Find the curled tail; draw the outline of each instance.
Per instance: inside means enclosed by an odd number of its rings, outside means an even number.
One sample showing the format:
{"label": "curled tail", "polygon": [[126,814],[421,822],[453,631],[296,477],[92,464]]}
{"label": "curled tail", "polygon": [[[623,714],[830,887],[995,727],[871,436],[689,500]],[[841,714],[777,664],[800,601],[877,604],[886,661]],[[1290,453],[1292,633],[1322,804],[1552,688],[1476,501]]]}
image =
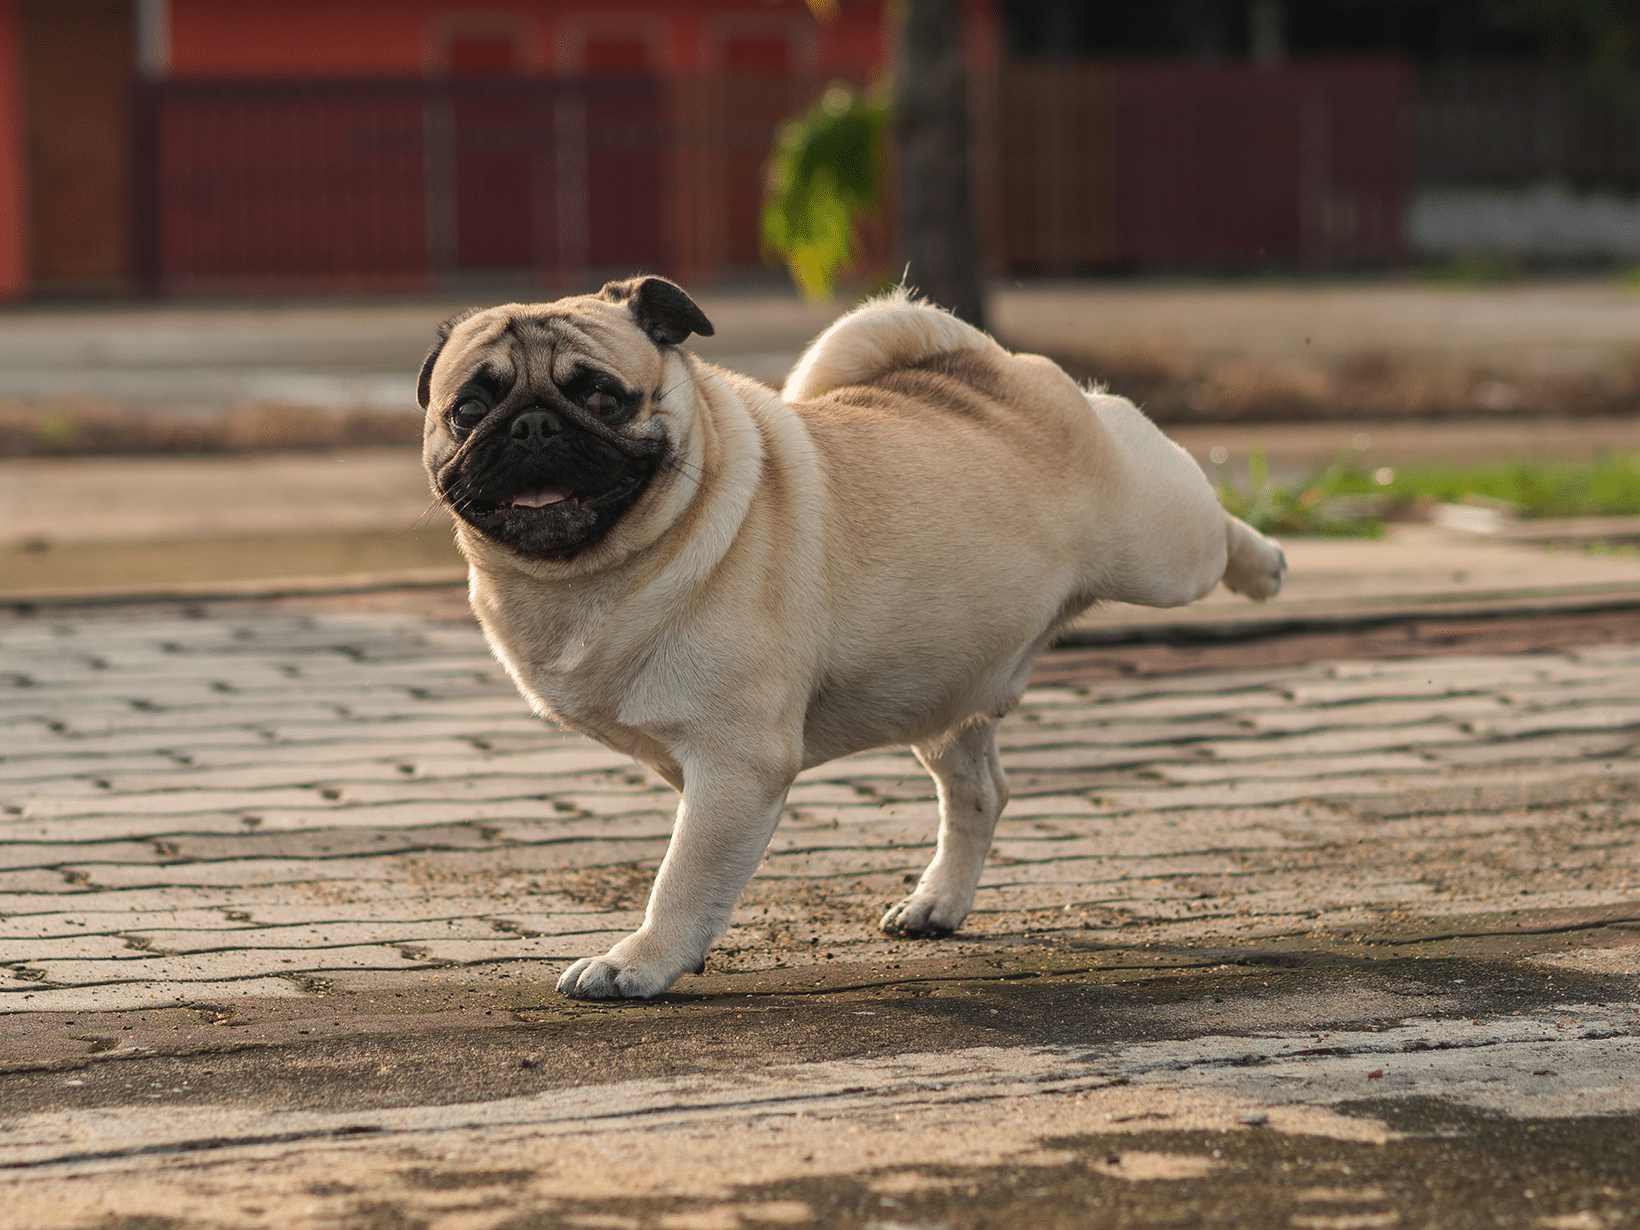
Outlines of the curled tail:
{"label": "curled tail", "polygon": [[906,288],[900,287],[863,305],[834,322],[807,348],[781,391],[787,401],[807,400],[841,387],[864,383],[894,370],[920,363],[934,356],[962,349],[1003,351],[993,339],[944,310],[925,301],[914,300]]}

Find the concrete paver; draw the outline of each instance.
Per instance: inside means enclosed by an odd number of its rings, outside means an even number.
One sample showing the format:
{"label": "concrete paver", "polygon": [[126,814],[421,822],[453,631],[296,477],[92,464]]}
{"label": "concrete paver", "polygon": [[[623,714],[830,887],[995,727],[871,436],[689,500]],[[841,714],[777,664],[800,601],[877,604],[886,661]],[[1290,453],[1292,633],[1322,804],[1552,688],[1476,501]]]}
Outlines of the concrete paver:
{"label": "concrete paver", "polygon": [[[636,906],[670,829],[671,791],[615,755],[531,720],[472,630],[439,629],[436,645],[412,624],[312,617],[225,628],[206,621],[125,625],[111,647],[104,623],[10,622],[0,639],[15,674],[1,710],[7,731],[0,823],[10,872],[57,875],[75,891],[192,892],[202,888],[289,885],[294,898],[373,900],[385,883],[447,900],[494,958],[519,949],[527,937],[487,927],[493,903],[522,893],[580,899],[564,868],[605,865],[620,883],[600,891]],[[1640,655],[1625,649],[1194,676],[1034,691],[1002,737],[1015,794],[970,933],[983,934],[999,893],[1003,912],[1109,904],[1098,891],[1178,873],[1166,860],[1210,848],[1221,872],[1241,867],[1248,849],[1289,848],[1314,859],[1358,820],[1360,801],[1492,785],[1500,763],[1510,765],[1512,791],[1620,789],[1632,773],[1633,731],[1640,719]],[[896,876],[915,870],[931,846],[928,784],[908,754],[875,752],[805,774],[750,897],[777,927],[809,927],[806,911],[773,903],[771,885],[825,884],[836,924],[814,931],[829,950],[872,959],[908,950],[866,928]],[[1607,883],[1553,903],[1594,904],[1623,898],[1634,867],[1620,860],[1607,867]],[[81,959],[70,972],[20,961],[11,966],[46,985],[95,983],[97,965]],[[214,689],[203,680],[247,669],[263,684]],[[724,951],[727,971],[786,960]],[[129,1002],[179,994],[147,978]],[[528,737],[505,750],[481,747],[501,729]],[[1069,881],[1085,890],[1075,901],[1051,895]],[[1238,833],[1232,854],[1206,832]],[[1109,850],[1115,833],[1134,843],[1124,857]],[[348,704],[308,696],[316,682]],[[200,766],[196,749],[216,746],[212,764]],[[1258,891],[1238,869],[1237,893]]]}
{"label": "concrete paver", "polygon": [[634,927],[670,826],[672,792],[621,758],[530,718],[470,627],[402,614],[246,607],[167,615],[13,617],[0,624],[0,849],[0,1014],[0,1185],[12,1225],[76,1228],[155,1216],[174,1226],[426,1226],[1083,1225],[1095,1209],[1154,1225],[1233,1207],[1241,1225],[1463,1224],[1477,1206],[1462,1177],[1511,1156],[1519,1180],[1485,1206],[1507,1225],[1626,1226],[1640,1215],[1640,1169],[1624,1161],[1640,1120],[1640,806],[1640,644],[1202,671],[1035,686],[1002,733],[1013,792],[970,924],[934,945],[885,938],[873,922],[932,853],[933,792],[908,752],[878,750],[806,773],[708,971],[646,1006],[575,1005],[550,991],[555,972]]}

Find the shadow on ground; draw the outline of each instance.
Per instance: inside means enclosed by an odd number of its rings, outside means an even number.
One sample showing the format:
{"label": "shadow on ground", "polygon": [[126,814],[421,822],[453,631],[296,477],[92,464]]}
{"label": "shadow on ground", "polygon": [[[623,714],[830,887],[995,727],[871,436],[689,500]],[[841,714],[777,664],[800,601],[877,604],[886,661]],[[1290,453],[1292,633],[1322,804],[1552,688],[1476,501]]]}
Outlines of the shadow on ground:
{"label": "shadow on ground", "polygon": [[[1629,967],[1640,932],[1591,919],[1583,928],[1517,927],[1513,935],[1385,935],[1360,943],[1292,942],[1169,950],[1059,947],[988,956],[696,977],[655,1002],[599,1005],[558,998],[540,971],[516,970],[509,980],[401,989],[122,1013],[42,1014],[22,1019],[0,1087],[10,1117],[201,1106],[337,1116],[277,1134],[174,1133],[169,1141],[36,1156],[3,1169],[65,1173],[169,1161],[196,1167],[268,1147],[369,1146],[368,1180],[352,1171],[303,1189],[328,1226],[359,1228],[428,1226],[461,1207],[495,1230],[581,1226],[674,1230],[783,1224],[889,1230],[924,1228],[1209,1225],[1355,1230],[1411,1224],[1587,1230],[1632,1225],[1640,1207],[1640,1116],[1629,1109],[1574,1117],[1500,1112],[1404,1075],[1415,1065],[1457,1062],[1465,1080],[1524,1082],[1541,1094],[1563,1075],[1540,1057],[1559,1041],[1572,1084],[1580,1046],[1627,1046],[1640,1024]],[[473,1165],[472,1153],[428,1151],[424,1134],[374,1115],[400,1108],[473,1107],[668,1084],[686,1104],[692,1080],[718,1082],[696,1113],[752,1112],[761,1098],[801,1136],[803,1116],[854,1115],[876,1080],[923,1055],[1057,1055],[1056,1064],[1014,1089],[976,1090],[973,1101],[1147,1093],[1088,1132],[1043,1132],[1019,1159],[991,1165],[911,1164],[889,1153],[803,1155],[809,1173],[698,1193],[578,1195],[534,1190],[534,1167]],[[1173,1111],[1166,1095],[1195,1086],[1233,1107],[1271,1103],[1206,1131]],[[758,1086],[756,1073],[827,1066],[860,1075],[795,1099]],[[1329,1102],[1335,1124],[1359,1121],[1361,1132],[1284,1127],[1280,1099]],[[209,1224],[192,1218],[116,1215],[97,1223],[99,1230],[176,1230]],[[1555,963],[1573,943],[1621,956],[1614,974]],[[889,1106],[893,1120],[917,1118],[917,1095]],[[961,1085],[950,1073],[917,1086],[926,1093]],[[678,1109],[666,1101],[642,1112],[662,1116]]]}

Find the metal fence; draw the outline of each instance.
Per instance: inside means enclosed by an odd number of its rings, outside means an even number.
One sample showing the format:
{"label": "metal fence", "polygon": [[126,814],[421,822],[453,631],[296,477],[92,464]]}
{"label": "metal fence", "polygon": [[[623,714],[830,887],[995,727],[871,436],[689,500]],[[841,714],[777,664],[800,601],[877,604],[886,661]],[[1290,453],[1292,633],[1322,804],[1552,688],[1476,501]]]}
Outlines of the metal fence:
{"label": "metal fence", "polygon": [[1003,262],[1014,271],[1072,271],[1103,267],[1139,268],[1382,264],[1399,256],[1406,173],[1407,73],[1393,61],[1338,61],[1263,67],[1244,64],[1202,65],[1164,62],[1013,66],[1003,71],[995,84],[999,131],[997,204]]}
{"label": "metal fence", "polygon": [[[558,287],[648,268],[702,281],[758,265],[763,166],[779,123],[812,100],[819,83],[770,75],[744,74],[666,82],[647,77],[367,80],[166,80],[136,87],[135,255],[142,281],[158,290],[427,289],[467,277],[505,277]],[[1164,63],[1012,66],[975,85],[977,190],[988,261],[994,271],[1384,263],[1399,256],[1408,160],[1409,77],[1395,62],[1314,62],[1277,67]],[[867,227],[865,267],[890,267],[894,239],[885,217]]]}
{"label": "metal fence", "polygon": [[135,249],[139,274],[150,287],[172,290],[316,287],[422,288],[464,276],[521,276],[550,285],[571,283],[603,270],[659,269],[707,276],[757,262],[761,169],[779,122],[805,100],[804,84],[766,75],[664,83],[648,77],[415,80],[162,81],[137,86]]}

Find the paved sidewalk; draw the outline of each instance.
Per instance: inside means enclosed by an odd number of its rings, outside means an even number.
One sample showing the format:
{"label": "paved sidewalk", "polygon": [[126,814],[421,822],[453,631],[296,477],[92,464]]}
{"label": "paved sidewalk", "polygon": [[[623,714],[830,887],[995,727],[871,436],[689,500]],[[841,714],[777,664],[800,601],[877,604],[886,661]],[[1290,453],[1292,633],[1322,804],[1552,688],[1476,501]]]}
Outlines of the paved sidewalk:
{"label": "paved sidewalk", "polygon": [[[169,415],[208,416],[246,405],[300,406],[339,409],[415,410],[414,379],[440,322],[475,300],[382,301],[346,303],[134,303],[104,308],[15,307],[0,312],[0,396],[34,404],[80,400],[152,409]],[[698,339],[702,354],[764,379],[781,380],[803,347],[841,310],[837,305],[808,305],[789,292],[706,293],[699,296],[718,328],[716,339]]]}
{"label": "paved sidewalk", "polygon": [[1630,552],[1593,553],[1575,548],[1548,548],[1455,531],[1421,523],[1391,525],[1383,540],[1293,538],[1282,541],[1290,566],[1281,594],[1269,603],[1253,604],[1221,587],[1188,608],[1156,609],[1114,603],[1091,611],[1077,622],[1070,635],[1087,643],[1130,638],[1136,630],[1165,629],[1202,634],[1237,628],[1290,626],[1447,616],[1460,612],[1501,612],[1608,606],[1640,611],[1640,557]]}
{"label": "paved sidewalk", "polygon": [[950,941],[891,941],[872,924],[932,853],[930,784],[906,752],[876,751],[807,773],[710,969],[650,1006],[571,1005],[550,991],[558,970],[632,928],[667,838],[673,795],[623,759],[531,719],[470,626],[413,616],[225,605],[184,614],[65,614],[0,622],[0,855],[0,1202],[7,1227],[382,1226],[1073,1226],[1096,1216],[1138,1224],[1623,1226],[1640,1215],[1640,645],[1396,661],[1336,661],[1041,686],[1003,729],[1013,793],[971,923]]}
{"label": "paved sidewalk", "polygon": [[[1431,370],[1476,367],[1528,377],[1623,372],[1634,363],[1640,327],[1640,295],[1618,282],[1588,279],[1471,287],[1386,280],[1270,283],[1077,281],[995,284],[989,294],[990,325],[1010,346],[1054,352],[1144,356],[1171,362],[1193,358],[1295,366],[1395,356]],[[206,415],[255,404],[341,408],[414,409],[413,379],[439,321],[475,301],[430,299],[305,303],[170,302],[68,307],[25,305],[0,310],[0,396],[38,404],[79,400],[163,409],[167,414]],[[806,304],[788,290],[693,287],[692,291],[716,327],[714,337],[693,339],[690,346],[714,361],[778,383],[803,348],[848,304]]]}
{"label": "paved sidewalk", "polygon": [[[676,795],[621,756],[534,720],[472,629],[361,617],[10,623],[0,634],[7,672],[0,904],[10,916],[1,1004],[14,1011],[128,1009],[223,995],[296,993],[315,978],[340,988],[414,984],[410,971],[560,961],[601,950],[632,928],[667,839]],[[1529,846],[1473,862],[1467,841],[1540,832],[1542,798],[1595,810],[1555,818],[1570,846],[1590,841],[1626,808],[1640,717],[1640,651],[1610,647],[1556,655],[1336,665],[1147,679],[1033,691],[1003,740],[1014,791],[996,855],[960,952],[1026,930],[1104,942],[1189,944],[1208,934],[1350,932],[1405,913],[1605,907],[1640,892],[1640,868],[1629,856],[1604,867],[1532,868]],[[750,972],[821,961],[891,961],[929,946],[884,938],[870,924],[932,850],[932,788],[908,751],[881,751],[807,772],[792,792],[782,828],[742,908],[743,930],[713,952],[713,972]],[[1479,834],[1453,834],[1406,860],[1415,829],[1386,819],[1429,811],[1444,799],[1454,811],[1499,810]],[[1374,824],[1372,853],[1343,886],[1306,873],[1335,865],[1364,823]]]}

